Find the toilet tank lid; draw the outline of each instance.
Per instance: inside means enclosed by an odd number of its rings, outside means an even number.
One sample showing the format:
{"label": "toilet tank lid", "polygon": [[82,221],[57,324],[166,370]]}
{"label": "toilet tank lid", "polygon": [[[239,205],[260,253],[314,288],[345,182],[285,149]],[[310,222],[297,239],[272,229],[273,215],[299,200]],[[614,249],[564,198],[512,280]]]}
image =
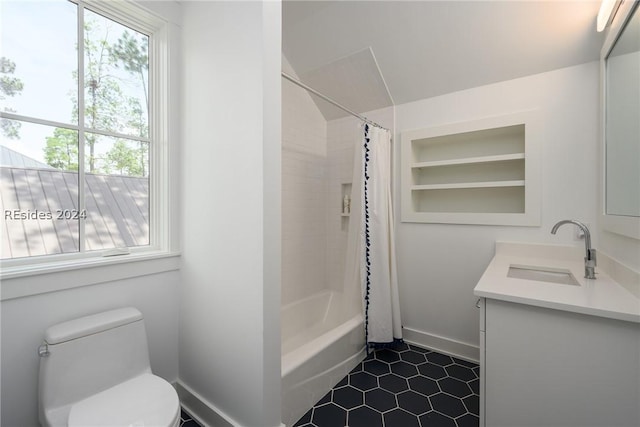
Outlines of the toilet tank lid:
{"label": "toilet tank lid", "polygon": [[51,345],[61,343],[94,334],[121,326],[138,321],[143,319],[141,312],[133,307],[127,307],[108,311],[68,321],[49,327],[45,333],[45,342]]}

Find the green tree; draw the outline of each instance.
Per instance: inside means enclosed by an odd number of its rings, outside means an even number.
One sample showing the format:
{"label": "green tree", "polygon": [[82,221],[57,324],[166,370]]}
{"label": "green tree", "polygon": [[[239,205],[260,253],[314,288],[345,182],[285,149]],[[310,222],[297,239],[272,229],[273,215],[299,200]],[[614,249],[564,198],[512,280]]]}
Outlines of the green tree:
{"label": "green tree", "polygon": [[[88,15],[85,24],[84,41],[85,65],[84,88],[88,96],[85,96],[85,123],[92,128],[118,132],[122,130],[121,118],[127,116],[124,109],[125,99],[118,81],[111,72],[111,68],[115,65],[115,60],[112,56],[108,41],[109,26],[101,27],[97,21]],[[89,149],[87,155],[89,173],[97,173],[96,166],[95,146],[98,141],[98,135],[87,133],[84,138]],[[102,28],[105,34],[96,34]],[[77,107],[74,113],[77,114]],[[77,106],[77,101],[73,104]]]}
{"label": "green tree", "polygon": [[[133,36],[129,31],[125,31],[115,44],[111,48],[111,54],[116,61],[115,63],[117,67],[122,65],[125,70],[136,76],[145,96],[145,106],[140,105],[139,99],[133,97],[129,99],[129,115],[131,118],[127,124],[130,129],[137,133],[137,136],[144,137],[148,137],[148,96],[147,85],[148,65],[149,61],[148,54],[148,42],[145,38]],[[147,176],[148,144],[139,141],[136,160],[143,176]]]}
{"label": "green tree", "polygon": [[[83,44],[85,60],[84,65],[84,81],[85,107],[83,113],[78,110],[77,93],[71,93],[73,107],[72,112],[72,120],[76,121],[79,114],[83,114],[86,125],[92,128],[116,132],[120,132],[124,126],[123,119],[128,116],[126,112],[126,98],[123,94],[117,77],[113,74],[115,59],[111,56],[108,35],[110,30],[109,21],[103,18],[97,18],[90,13],[85,16]],[[100,136],[93,133],[84,133],[84,143],[87,148],[85,156],[88,173],[109,172],[99,168],[96,152],[96,146],[100,140]],[[56,153],[60,139],[55,136],[56,129],[53,137],[47,138],[47,146],[44,152]],[[78,70],[72,72],[74,80],[78,82]],[[104,19],[106,25],[102,25],[100,20]],[[57,159],[53,155],[52,159]]]}
{"label": "green tree", "polygon": [[121,175],[136,176],[143,176],[142,169],[136,160],[138,155],[137,149],[129,147],[126,142],[119,139],[109,151],[106,156],[106,161],[109,168],[113,168],[115,170]]}
{"label": "green tree", "polygon": [[[127,124],[130,129],[137,133],[137,136],[144,137],[148,136],[148,127],[146,115],[138,99],[133,97],[129,99],[129,116],[130,118]],[[140,176],[147,176],[148,147],[148,143],[142,142],[138,142],[138,147],[136,151],[137,154],[134,160],[137,164],[136,169],[140,169]]]}
{"label": "green tree", "polygon": [[[126,30],[115,43],[109,44],[109,34],[113,29],[112,21],[90,13],[85,16],[85,28],[83,41],[84,51],[84,111],[79,113],[76,93],[71,95],[74,107],[72,113],[74,120],[80,114],[84,114],[84,121],[87,127],[118,133],[130,133],[142,137],[147,137],[148,133],[147,79],[148,69],[147,43],[144,37],[138,37]],[[143,176],[147,175],[148,144],[140,142],[136,149],[125,143],[116,142],[108,152],[99,157],[97,146],[104,137],[87,131],[84,135],[85,153],[85,163],[88,173],[109,173],[113,168],[119,172]],[[125,95],[123,82],[138,81],[144,91],[145,101],[143,106],[137,98]],[[47,150],[52,153],[57,153],[61,139],[55,135],[47,140]],[[78,71],[73,71],[74,80],[78,82]],[[52,154],[51,160],[59,163],[59,159]],[[127,73],[118,72],[117,68],[123,68]]]}
{"label": "green tree", "polygon": [[148,96],[147,91],[146,76],[148,72],[148,50],[147,43],[139,39],[126,30],[113,47],[111,45],[111,54],[116,60],[116,67],[121,63],[124,67],[124,69],[138,76],[140,80],[145,96],[145,104],[148,105]]}
{"label": "green tree", "polygon": [[[5,57],[0,57],[0,101],[4,101],[9,97],[15,96],[21,93],[24,87],[23,82],[18,78],[13,76],[16,68],[16,63]],[[0,124],[0,129],[5,136],[10,139],[17,139],[19,136],[19,131],[22,123],[16,121],[12,121],[1,117]],[[2,109],[6,112],[14,112],[16,111],[6,106]]]}
{"label": "green tree", "polygon": [[46,147],[44,148],[45,160],[48,165],[61,170],[74,171],[78,171],[78,135],[77,131],[63,128],[55,128],[53,135],[46,138]]}

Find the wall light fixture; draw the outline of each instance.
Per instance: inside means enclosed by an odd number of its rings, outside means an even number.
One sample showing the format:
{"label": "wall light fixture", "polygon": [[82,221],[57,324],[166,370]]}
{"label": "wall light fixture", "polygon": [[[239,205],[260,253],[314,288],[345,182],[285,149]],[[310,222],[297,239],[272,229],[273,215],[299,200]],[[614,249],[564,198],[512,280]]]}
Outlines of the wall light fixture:
{"label": "wall light fixture", "polygon": [[610,23],[621,1],[622,0],[603,0],[597,16],[597,31],[602,32]]}

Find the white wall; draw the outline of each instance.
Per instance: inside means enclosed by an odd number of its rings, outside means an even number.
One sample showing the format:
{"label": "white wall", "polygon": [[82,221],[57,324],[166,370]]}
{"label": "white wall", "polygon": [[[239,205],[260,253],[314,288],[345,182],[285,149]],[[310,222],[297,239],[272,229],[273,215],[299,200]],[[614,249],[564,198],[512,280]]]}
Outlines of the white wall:
{"label": "white wall", "polygon": [[[327,188],[327,123],[307,91],[288,81],[283,79],[282,87],[282,304],[284,305],[327,289],[326,270],[327,225],[326,220]],[[295,73],[283,56],[283,70],[294,77]]]}
{"label": "white wall", "polygon": [[[598,179],[595,167],[597,159],[598,109],[598,64],[594,62],[582,65],[480,87],[398,106],[396,111],[397,141],[403,131],[535,109],[540,112],[544,129],[542,145],[542,211],[540,227],[512,227],[397,223],[397,242],[400,294],[403,323],[410,338],[473,358],[478,358],[478,315],[472,290],[494,254],[495,240],[557,243],[581,246],[583,242],[574,240],[572,227],[563,227],[555,237],[549,233],[553,224],[562,219],[577,219],[596,227]],[[396,183],[396,206],[399,206],[400,185],[399,178]],[[399,144],[395,143],[397,160],[399,158]]]}
{"label": "white wall", "polygon": [[180,383],[197,395],[210,408],[236,425],[265,427],[280,425],[280,337],[279,333],[280,289],[279,273],[280,267],[280,49],[280,4],[275,2],[183,2],[183,122],[182,227],[183,249],[180,324]]}
{"label": "white wall", "polygon": [[[38,426],[38,375],[39,359],[36,348],[42,343],[45,329],[54,324],[106,310],[129,306],[137,307],[144,316],[148,339],[152,372],[172,382],[178,378],[178,295],[179,273],[174,271],[134,278],[2,301],[1,308],[1,356],[2,426],[13,427]],[[3,280],[3,286],[28,285],[34,278]],[[64,274],[59,274],[36,277],[35,280],[64,280]],[[96,278],[87,277],[87,283]]]}

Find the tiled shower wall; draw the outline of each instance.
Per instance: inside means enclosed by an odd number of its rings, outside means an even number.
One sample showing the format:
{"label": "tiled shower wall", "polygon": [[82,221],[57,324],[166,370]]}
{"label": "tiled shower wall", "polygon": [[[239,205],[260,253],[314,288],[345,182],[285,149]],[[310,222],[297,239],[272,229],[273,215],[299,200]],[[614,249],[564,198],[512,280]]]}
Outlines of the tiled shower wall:
{"label": "tiled shower wall", "polygon": [[282,88],[282,305],[287,304],[326,289],[326,249],[327,155],[326,122],[306,91],[283,78]]}
{"label": "tiled shower wall", "polygon": [[[352,180],[354,144],[362,139],[363,130],[358,119],[349,117],[326,122],[307,92],[287,80],[283,80],[282,90],[282,304],[284,305],[328,289],[342,291],[349,218],[342,215],[343,184],[350,184]],[[364,114],[369,118],[391,129],[393,125],[393,111],[391,107]]]}

